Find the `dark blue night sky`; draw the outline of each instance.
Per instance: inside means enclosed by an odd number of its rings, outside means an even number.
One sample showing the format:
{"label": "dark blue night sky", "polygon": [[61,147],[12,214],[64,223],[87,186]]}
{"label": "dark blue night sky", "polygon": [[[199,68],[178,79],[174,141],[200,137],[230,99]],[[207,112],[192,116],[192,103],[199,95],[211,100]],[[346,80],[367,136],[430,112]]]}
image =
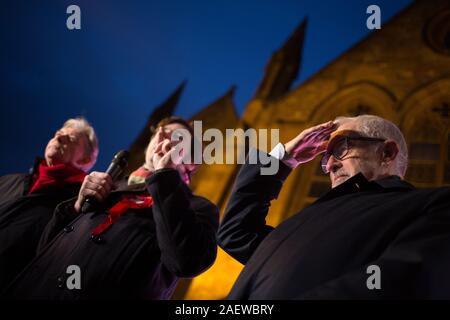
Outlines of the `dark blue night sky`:
{"label": "dark blue night sky", "polygon": [[[307,0],[247,0],[221,1],[99,0],[44,1],[2,0],[0,4],[1,76],[1,151],[0,174],[27,171],[36,155],[41,155],[48,140],[65,119],[79,115],[85,116],[95,126],[100,142],[100,154],[95,170],[104,170],[117,150],[128,147],[142,128],[152,109],[163,101],[184,79],[189,80],[175,114],[189,117],[226,92],[231,85],[237,85],[235,103],[240,114],[252,96],[263,75],[264,68],[273,51],[279,48],[304,17],[309,17],[301,69],[297,85],[312,75],[368,34],[366,7],[372,3],[381,6],[383,23],[407,6],[412,0],[341,0]],[[66,8],[71,4],[80,5],[82,30],[70,31],[66,28]]]}

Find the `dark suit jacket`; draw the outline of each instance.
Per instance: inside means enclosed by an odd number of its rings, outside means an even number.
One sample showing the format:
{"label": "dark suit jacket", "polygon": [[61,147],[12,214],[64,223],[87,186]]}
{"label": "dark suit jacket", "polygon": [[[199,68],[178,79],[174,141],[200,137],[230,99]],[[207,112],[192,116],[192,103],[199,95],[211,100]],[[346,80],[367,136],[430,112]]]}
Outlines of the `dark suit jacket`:
{"label": "dark suit jacket", "polygon": [[[181,179],[179,173],[172,169],[163,169],[155,172],[145,184],[130,186],[125,186],[110,194],[104,204],[95,211],[77,215],[72,208],[75,199],[58,206],[41,239],[38,255],[14,281],[5,294],[7,298],[22,299],[102,299],[108,298],[141,299],[169,299],[180,277],[194,277],[208,268],[215,260],[217,248],[216,237],[219,216],[217,207],[206,199],[192,194],[190,190]],[[141,193],[147,188],[154,201],[150,208],[136,209],[128,209],[110,228],[100,235],[100,239],[91,239],[91,231],[104,221],[107,215],[106,209],[114,205],[124,193]],[[66,271],[69,265],[79,266],[81,273],[81,289],[70,289],[66,284],[70,274]],[[63,231],[59,232],[64,225]]]}
{"label": "dark suit jacket", "polygon": [[[393,298],[450,298],[450,277],[448,270],[436,276],[434,269],[450,270],[450,188],[444,188],[419,190],[396,176],[370,182],[360,173],[330,191],[311,205],[288,219],[275,228],[266,225],[265,220],[271,201],[276,198],[290,170],[287,166],[280,162],[280,169],[275,176],[260,176],[260,164],[245,164],[239,174],[218,233],[218,242],[221,247],[245,266],[229,295],[229,299],[327,299],[354,298],[358,299]],[[369,275],[366,268],[371,265],[379,266],[381,273],[381,289],[369,290],[367,286]]]}

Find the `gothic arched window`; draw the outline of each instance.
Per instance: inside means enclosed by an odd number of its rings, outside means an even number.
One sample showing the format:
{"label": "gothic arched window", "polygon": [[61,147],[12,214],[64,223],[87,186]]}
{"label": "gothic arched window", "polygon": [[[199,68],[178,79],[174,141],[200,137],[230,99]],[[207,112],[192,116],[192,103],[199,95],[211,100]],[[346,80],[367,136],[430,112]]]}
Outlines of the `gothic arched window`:
{"label": "gothic arched window", "polygon": [[424,30],[424,34],[425,40],[430,47],[437,52],[450,55],[450,9],[445,9],[447,10],[443,10],[430,19],[426,25]]}
{"label": "gothic arched window", "polygon": [[429,187],[450,184],[450,145],[449,120],[450,106],[446,103],[442,103],[441,105],[431,108],[431,110],[422,114],[414,119],[408,131],[407,139],[409,146],[409,164],[406,179],[419,187]]}

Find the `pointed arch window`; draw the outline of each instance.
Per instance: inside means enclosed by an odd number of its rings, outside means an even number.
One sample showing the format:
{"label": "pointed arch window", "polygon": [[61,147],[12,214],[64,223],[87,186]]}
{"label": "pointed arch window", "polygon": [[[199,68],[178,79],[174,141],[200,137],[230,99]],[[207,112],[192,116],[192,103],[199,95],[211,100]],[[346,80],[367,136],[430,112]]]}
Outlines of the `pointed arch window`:
{"label": "pointed arch window", "polygon": [[447,9],[442,10],[430,19],[425,26],[424,31],[424,37],[426,42],[431,48],[437,52],[448,55],[450,54],[450,8],[445,8]]}
{"label": "pointed arch window", "polygon": [[409,164],[406,179],[419,187],[430,187],[450,184],[450,144],[449,121],[449,108],[448,103],[442,103],[440,106],[431,108],[431,112],[428,112],[415,119],[408,133],[407,140],[409,144]]}

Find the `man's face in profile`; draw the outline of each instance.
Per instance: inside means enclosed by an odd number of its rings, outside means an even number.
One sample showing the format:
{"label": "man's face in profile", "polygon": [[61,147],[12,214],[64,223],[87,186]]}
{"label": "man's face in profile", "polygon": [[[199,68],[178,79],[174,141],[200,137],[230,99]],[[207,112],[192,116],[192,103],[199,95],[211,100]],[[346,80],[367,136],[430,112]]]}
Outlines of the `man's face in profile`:
{"label": "man's face in profile", "polygon": [[69,127],[63,127],[57,131],[47,144],[45,151],[45,158],[48,165],[50,166],[63,163],[66,164],[70,164],[76,167],[86,163],[90,159],[86,159],[85,152],[87,142],[85,136],[77,129]]}

